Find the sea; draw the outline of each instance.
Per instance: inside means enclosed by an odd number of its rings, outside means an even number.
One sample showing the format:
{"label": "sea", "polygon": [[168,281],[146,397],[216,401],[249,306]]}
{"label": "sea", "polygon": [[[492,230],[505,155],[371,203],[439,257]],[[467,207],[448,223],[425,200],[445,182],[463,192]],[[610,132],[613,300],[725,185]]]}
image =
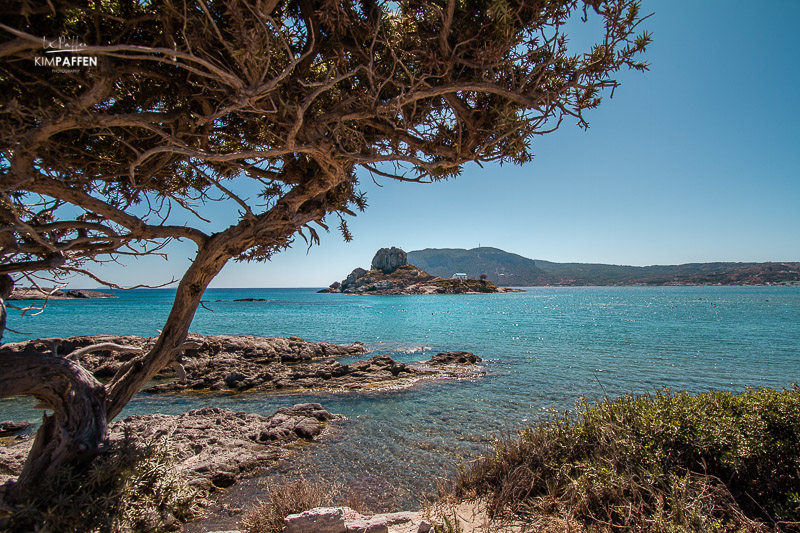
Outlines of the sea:
{"label": "sea", "polygon": [[[298,336],[307,340],[343,343],[364,342],[372,354],[387,354],[406,363],[424,360],[441,351],[467,350],[484,359],[485,375],[466,380],[424,382],[408,390],[338,394],[209,394],[188,396],[140,394],[129,404],[121,416],[137,413],[180,413],[197,407],[216,406],[269,415],[280,407],[305,402],[319,402],[328,410],[348,417],[318,443],[311,444],[269,472],[267,476],[317,476],[356,491],[368,487],[373,506],[387,510],[412,507],[471,460],[490,449],[494,439],[511,436],[523,428],[572,409],[582,397],[591,401],[628,394],[647,394],[666,388],[696,392],[715,390],[742,391],[749,387],[791,388],[800,378],[800,287],[536,287],[517,293],[474,295],[371,295],[318,294],[315,289],[209,289],[190,330],[202,334]],[[175,292],[165,289],[119,291],[115,299],[50,301],[41,315],[24,317],[12,310],[8,326],[21,333],[7,333],[6,342],[42,337],[99,334],[156,335],[169,311]],[[39,419],[30,399],[0,400],[0,419]],[[244,297],[262,301],[233,301]],[[340,358],[343,364],[358,359]]]}

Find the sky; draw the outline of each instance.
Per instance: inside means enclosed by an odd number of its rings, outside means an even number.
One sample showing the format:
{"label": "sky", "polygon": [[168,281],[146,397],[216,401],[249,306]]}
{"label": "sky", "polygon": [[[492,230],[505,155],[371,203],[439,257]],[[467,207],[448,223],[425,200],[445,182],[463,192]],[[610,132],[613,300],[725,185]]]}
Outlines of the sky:
{"label": "sky", "polygon": [[[467,165],[459,178],[427,185],[381,181],[379,187],[366,175],[360,180],[370,207],[348,223],[355,239],[347,244],[335,230],[321,234],[322,243],[309,249],[302,240],[267,263],[230,263],[212,283],[211,287],[322,287],[345,277],[354,267],[367,267],[378,248],[396,246],[406,249],[494,247],[537,260],[643,265],[723,261],[800,261],[800,41],[800,0],[774,0],[758,3],[741,0],[643,0],[642,12],[654,14],[643,25],[654,37],[644,59],[650,63],[650,72],[621,72],[616,78],[623,84],[595,110],[586,113],[590,126],[587,132],[566,121],[557,132],[533,140],[534,160],[523,166]],[[170,246],[168,261],[151,258],[97,268],[97,272],[121,284],[157,283],[180,277],[193,252],[190,243]],[[94,286],[94,282],[75,282],[71,286]]]}

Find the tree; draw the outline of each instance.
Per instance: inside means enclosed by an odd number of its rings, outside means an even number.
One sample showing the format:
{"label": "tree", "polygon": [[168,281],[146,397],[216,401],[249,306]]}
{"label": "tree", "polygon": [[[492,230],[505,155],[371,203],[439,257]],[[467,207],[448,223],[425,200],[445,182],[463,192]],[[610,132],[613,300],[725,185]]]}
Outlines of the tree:
{"label": "tree", "polygon": [[[298,234],[313,245],[333,215],[346,241],[351,238],[344,216],[366,208],[365,197],[358,191],[358,176],[414,182],[429,182],[457,176],[466,162],[529,162],[532,138],[555,130],[566,117],[585,127],[584,111],[600,104],[603,90],[618,86],[612,76],[622,68],[647,69],[638,59],[650,40],[648,34],[635,35],[643,18],[634,0],[490,0],[450,0],[379,2],[372,0],[10,0],[2,6],[0,63],[0,271],[7,286],[32,272],[46,271],[57,277],[78,272],[92,276],[91,264],[123,256],[153,253],[171,239],[193,241],[198,251],[178,284],[172,309],[153,348],[124,366],[104,388],[74,362],[38,354],[3,355],[0,360],[0,395],[34,394],[55,410],[37,435],[34,449],[14,490],[18,497],[30,490],[34,476],[46,475],[63,462],[90,458],[103,447],[108,424],[142,386],[162,368],[179,361],[192,320],[205,289],[229,260],[264,260],[291,245]],[[202,230],[203,206],[219,198],[234,204],[240,215],[234,224],[215,233]],[[564,28],[583,18],[603,28],[599,42],[577,54],[570,51]],[[86,403],[86,414],[60,404],[66,390]],[[55,72],[47,57],[88,57]],[[241,183],[260,187],[255,200],[239,193]],[[67,377],[44,382],[45,373]],[[44,54],[59,47],[69,52]],[[175,223],[189,217],[198,223]]]}

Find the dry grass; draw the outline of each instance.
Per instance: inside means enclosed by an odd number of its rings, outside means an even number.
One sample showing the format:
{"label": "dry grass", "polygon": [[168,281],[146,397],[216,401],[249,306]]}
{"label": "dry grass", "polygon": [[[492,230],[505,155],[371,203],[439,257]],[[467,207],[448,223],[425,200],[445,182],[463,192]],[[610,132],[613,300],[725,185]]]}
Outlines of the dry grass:
{"label": "dry grass", "polygon": [[8,531],[73,532],[89,533],[157,532],[180,530],[182,522],[194,515],[195,491],[188,486],[175,469],[175,458],[165,439],[136,443],[126,438],[98,457],[88,469],[63,468],[54,478],[40,486],[36,496],[11,515],[5,525]]}
{"label": "dry grass", "polygon": [[628,396],[591,406],[584,402],[578,406],[577,416],[561,416],[544,425],[523,431],[517,438],[496,441],[494,452],[473,463],[458,479],[454,493],[461,498],[486,498],[491,516],[511,515],[528,517],[530,522],[559,520],[578,525],[585,531],[656,531],[660,532],[719,531],[798,531],[800,518],[800,392],[796,387],[790,391],[750,390],[741,394],[714,392],[695,396],[666,390],[651,396],[638,397]]}
{"label": "dry grass", "polygon": [[308,479],[302,477],[297,480],[273,483],[267,486],[266,497],[250,510],[243,519],[242,525],[248,533],[279,533],[283,530],[284,518],[289,515],[324,506],[347,506],[359,512],[364,512],[364,501],[356,494],[349,491],[343,491],[340,485],[331,484],[320,478]]}

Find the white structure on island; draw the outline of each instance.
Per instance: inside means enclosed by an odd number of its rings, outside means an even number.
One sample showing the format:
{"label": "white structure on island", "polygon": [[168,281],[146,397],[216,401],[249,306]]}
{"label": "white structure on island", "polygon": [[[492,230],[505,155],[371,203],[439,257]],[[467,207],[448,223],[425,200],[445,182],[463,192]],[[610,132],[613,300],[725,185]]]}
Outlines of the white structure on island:
{"label": "white structure on island", "polygon": [[452,279],[456,279],[465,280],[467,279],[467,274],[465,273],[455,273],[454,275],[453,273]]}

